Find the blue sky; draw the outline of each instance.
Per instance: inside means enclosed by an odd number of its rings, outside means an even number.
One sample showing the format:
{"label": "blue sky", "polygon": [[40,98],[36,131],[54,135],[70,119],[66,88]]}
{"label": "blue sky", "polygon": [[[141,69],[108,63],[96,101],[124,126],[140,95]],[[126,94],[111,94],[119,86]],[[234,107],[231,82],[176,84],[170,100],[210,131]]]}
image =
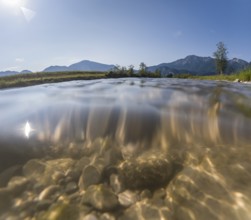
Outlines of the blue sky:
{"label": "blue sky", "polygon": [[173,61],[191,54],[202,56],[211,56],[216,49],[216,45],[220,40],[225,43],[229,51],[229,58],[237,57],[251,62],[251,12],[251,0],[245,0],[0,0],[0,48],[1,52],[0,71],[8,69],[19,71],[25,69],[29,69],[33,71],[40,71],[51,65],[68,65],[86,59],[108,64],[118,64],[126,67],[132,64],[137,68],[140,62],[145,62],[148,66]]}

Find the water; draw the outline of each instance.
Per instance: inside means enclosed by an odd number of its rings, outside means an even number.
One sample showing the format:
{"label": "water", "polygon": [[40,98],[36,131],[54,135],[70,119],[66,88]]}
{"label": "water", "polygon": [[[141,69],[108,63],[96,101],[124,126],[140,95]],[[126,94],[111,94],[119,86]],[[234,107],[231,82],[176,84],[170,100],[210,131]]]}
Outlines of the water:
{"label": "water", "polygon": [[[158,218],[179,219],[251,219],[251,137],[250,133],[251,121],[251,85],[224,82],[165,79],[140,79],[129,78],[120,79],[77,81],[54,84],[48,84],[23,88],[0,90],[0,173],[18,164],[23,165],[33,158],[62,158],[69,157],[75,159],[86,154],[86,150],[104,142],[109,143],[109,148],[118,148],[122,155],[121,160],[144,160],[150,160],[152,155],[163,156],[167,157],[171,165],[179,167],[165,184],[158,187],[166,190],[161,205],[152,201],[148,204],[140,200],[136,203],[124,209],[125,216],[117,213],[113,215],[117,218],[127,218],[130,212],[139,219],[139,211],[144,216],[143,206],[155,208],[162,211]],[[2,216],[10,215],[15,212],[10,210]],[[114,164],[109,160],[110,165],[118,165],[118,161]],[[153,194],[158,189],[149,189]]]}

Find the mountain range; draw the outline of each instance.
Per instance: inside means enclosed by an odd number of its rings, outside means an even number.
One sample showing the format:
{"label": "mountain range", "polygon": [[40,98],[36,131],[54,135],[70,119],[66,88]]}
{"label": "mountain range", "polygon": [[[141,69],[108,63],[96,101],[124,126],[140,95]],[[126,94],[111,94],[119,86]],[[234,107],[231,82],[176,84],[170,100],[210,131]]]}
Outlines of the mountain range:
{"label": "mountain range", "polygon": [[[168,74],[172,73],[174,74],[185,73],[189,73],[199,75],[211,75],[216,74],[216,70],[215,59],[214,59],[210,57],[201,57],[193,55],[189,55],[183,59],[180,59],[170,63],[164,63],[154,66],[148,67],[148,70],[152,72],[158,70],[163,74]],[[228,74],[237,72],[246,68],[250,66],[251,64],[246,61],[240,59],[234,58],[230,60],[228,60],[228,64],[227,68],[225,72]]]}
{"label": "mountain range", "polygon": [[[215,60],[211,57],[202,57],[194,55],[190,55],[182,59],[179,59],[173,62],[167,63],[162,63],[154,66],[150,66],[146,69],[152,72],[159,70],[163,74],[168,74],[173,73],[171,74],[189,73],[199,75],[211,75],[216,74]],[[44,69],[42,72],[49,72],[70,71],[108,71],[114,68],[116,65],[109,65],[91,61],[87,60],[83,60],[83,61],[75,63],[69,66],[50,66]],[[236,58],[228,60],[228,66],[226,70],[228,74],[237,72],[251,66],[251,62],[249,63],[244,60]],[[0,76],[13,75],[23,73],[32,73],[28,70],[24,70],[20,72],[14,71],[6,71],[0,72]]]}

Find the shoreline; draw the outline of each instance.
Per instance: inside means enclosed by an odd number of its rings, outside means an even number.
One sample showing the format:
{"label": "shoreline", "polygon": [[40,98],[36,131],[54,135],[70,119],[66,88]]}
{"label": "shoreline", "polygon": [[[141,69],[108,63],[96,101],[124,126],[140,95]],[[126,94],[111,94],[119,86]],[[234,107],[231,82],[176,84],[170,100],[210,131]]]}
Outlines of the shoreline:
{"label": "shoreline", "polygon": [[[143,77],[154,78],[169,78],[169,77],[159,77],[151,73],[142,76],[137,74],[130,75],[120,74],[112,75],[107,72],[92,72],[74,71],[72,72],[43,72],[35,73],[21,74],[9,76],[0,76],[0,89],[18,88],[43,84],[64,82],[78,80],[83,80],[106,79],[117,78],[134,77],[139,78]],[[251,71],[247,70],[246,72],[242,72],[238,74],[230,75],[220,75],[208,76],[182,75],[178,75],[175,77],[171,77],[170,78],[181,79],[204,80],[222,81],[249,84],[251,83],[249,76],[249,73],[251,77]],[[246,74],[246,79],[242,80],[241,74]]]}

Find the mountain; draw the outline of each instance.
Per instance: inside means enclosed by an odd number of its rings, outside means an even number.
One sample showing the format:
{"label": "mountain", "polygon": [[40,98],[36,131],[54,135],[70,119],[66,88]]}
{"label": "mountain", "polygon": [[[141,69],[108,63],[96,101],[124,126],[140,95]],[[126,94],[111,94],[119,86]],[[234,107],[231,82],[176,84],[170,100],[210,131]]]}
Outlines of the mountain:
{"label": "mountain", "polygon": [[32,73],[32,72],[28,70],[24,70],[20,72],[16,71],[0,71],[0,77],[3,76],[9,76],[16,75],[22,73],[20,74],[28,73]]}
{"label": "mountain", "polygon": [[51,66],[46,68],[42,71],[45,72],[58,72],[65,71],[69,71],[68,67],[66,66]]}
{"label": "mountain", "polygon": [[42,71],[45,72],[51,72],[68,71],[103,71],[107,71],[111,70],[114,66],[115,65],[109,65],[100,63],[87,60],[84,60],[77,63],[75,63],[69,66],[52,66],[48,67]]}
{"label": "mountain", "polygon": [[29,70],[22,70],[20,73],[24,74],[31,73],[33,72]]}
{"label": "mountain", "polygon": [[229,59],[228,64],[227,71],[228,73],[241,71],[242,70],[250,66],[250,64],[248,62],[241,59],[235,58],[234,58],[230,60]]}
{"label": "mountain", "polygon": [[95,62],[87,60],[85,60],[71,65],[70,64],[69,69],[75,71],[75,70],[92,71],[108,71],[112,69],[113,67],[114,69],[114,65],[109,65]]}
{"label": "mountain", "polygon": [[[182,59],[180,59],[170,63],[163,63],[156,66],[152,66],[148,68],[149,71],[153,71],[153,72],[157,70],[161,71],[162,74],[167,74],[171,73],[175,74],[184,73],[188,73],[200,75],[209,75],[216,74],[216,72],[215,59],[214,59],[210,57],[203,57],[192,55],[190,55]],[[237,72],[246,68],[249,66],[249,63],[245,61],[240,59],[234,58],[235,59],[228,60],[228,66],[226,70],[226,73],[230,74],[231,73]]]}
{"label": "mountain", "polygon": [[18,74],[20,72],[14,71],[1,71],[0,74],[0,76],[9,76]]}

